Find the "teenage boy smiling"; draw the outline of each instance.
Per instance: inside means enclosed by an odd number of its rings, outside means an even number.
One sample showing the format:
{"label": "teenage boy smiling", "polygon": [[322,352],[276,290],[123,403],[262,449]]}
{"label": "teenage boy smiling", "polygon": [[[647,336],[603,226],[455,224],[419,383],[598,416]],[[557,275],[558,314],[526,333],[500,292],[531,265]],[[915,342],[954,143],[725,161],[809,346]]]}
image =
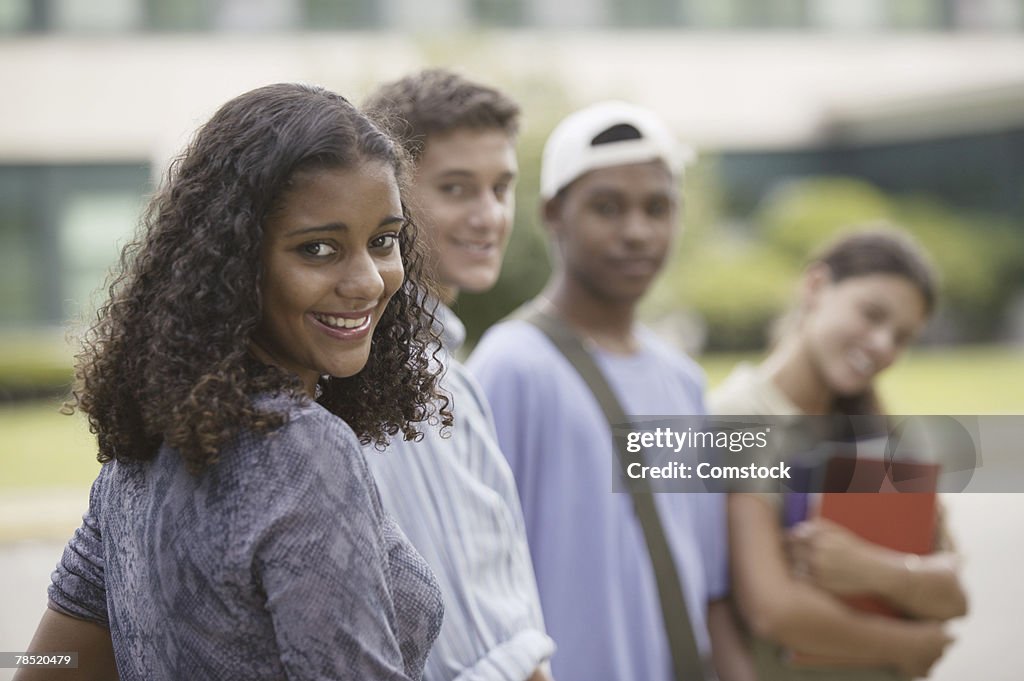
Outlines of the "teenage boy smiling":
{"label": "teenage boy smiling", "polygon": [[421,442],[394,441],[386,453],[367,452],[384,504],[434,571],[443,592],[446,609],[442,630],[425,666],[424,679],[511,679],[539,681],[549,678],[546,669],[555,645],[545,631],[524,529],[522,514],[512,474],[498,447],[488,405],[478,385],[452,355],[465,339],[464,327],[448,307],[462,290],[478,292],[491,288],[498,278],[513,219],[519,108],[508,96],[444,70],[428,70],[380,87],[364,106],[369,113],[380,118],[402,140],[416,167],[406,195],[431,247],[430,268],[443,297],[436,313],[444,328],[443,361],[448,365],[444,387],[452,393],[455,423],[449,439],[430,429]]}
{"label": "teenage boy smiling", "polygon": [[479,292],[488,290],[496,283],[511,230],[514,211],[514,192],[517,169],[514,140],[504,129],[462,127],[446,133],[429,137],[417,161],[415,175],[409,194],[415,206],[419,208],[433,242],[434,272],[446,303],[452,303],[460,291]]}

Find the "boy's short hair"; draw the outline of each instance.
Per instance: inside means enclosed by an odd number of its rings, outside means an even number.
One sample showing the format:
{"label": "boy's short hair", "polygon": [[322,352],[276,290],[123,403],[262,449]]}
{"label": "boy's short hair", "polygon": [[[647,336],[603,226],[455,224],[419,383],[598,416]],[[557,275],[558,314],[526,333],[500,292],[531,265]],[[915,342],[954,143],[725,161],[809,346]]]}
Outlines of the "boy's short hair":
{"label": "boy's short hair", "polygon": [[519,125],[520,107],[510,98],[498,90],[471,81],[453,72],[443,69],[428,69],[381,86],[364,102],[364,112],[386,128],[401,144],[412,159],[417,162],[429,137],[464,128],[476,130],[496,129],[505,132],[511,139],[517,136]]}

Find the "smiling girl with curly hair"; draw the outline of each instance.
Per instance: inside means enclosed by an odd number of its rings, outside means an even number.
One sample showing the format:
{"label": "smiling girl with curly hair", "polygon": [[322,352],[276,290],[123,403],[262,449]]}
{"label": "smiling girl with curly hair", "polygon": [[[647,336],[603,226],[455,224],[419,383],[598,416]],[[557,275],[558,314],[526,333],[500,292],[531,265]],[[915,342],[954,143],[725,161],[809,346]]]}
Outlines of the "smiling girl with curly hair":
{"label": "smiling girl with curly hair", "polygon": [[359,444],[385,444],[389,436],[417,437],[416,423],[431,419],[450,426],[451,417],[430,352],[438,346],[432,313],[423,309],[422,256],[398,187],[405,166],[400,148],[344,99],[320,88],[278,84],[251,91],[225,104],[196,135],[147,211],[142,238],[125,248],[109,298],[85,340],[70,406],[84,411],[98,439],[102,469],[91,491],[89,511],[53,575],[49,604],[32,649],[68,649],[74,635],[89,631],[98,645],[82,644],[82,668],[102,663],[111,646],[120,679],[236,678],[417,678],[441,622],[440,594],[428,568],[383,511]]}

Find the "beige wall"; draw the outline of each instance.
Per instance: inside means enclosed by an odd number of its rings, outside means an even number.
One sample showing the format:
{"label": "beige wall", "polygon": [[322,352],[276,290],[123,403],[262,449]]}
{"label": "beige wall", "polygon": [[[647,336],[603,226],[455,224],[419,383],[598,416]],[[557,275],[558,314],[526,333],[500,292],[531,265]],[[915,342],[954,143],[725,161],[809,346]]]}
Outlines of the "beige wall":
{"label": "beige wall", "polygon": [[[426,65],[452,65],[475,77],[502,83],[514,92],[541,78],[556,85],[571,105],[608,97],[628,98],[660,110],[684,137],[702,148],[765,148],[810,143],[822,133],[823,123],[836,112],[921,95],[925,96],[1024,82],[1024,37],[981,35],[874,37],[864,35],[516,32],[466,36],[438,36],[415,39],[395,33],[151,36],[94,38],[51,36],[0,41],[0,163],[43,162],[135,161],[166,158],[214,108],[236,94],[264,83],[288,80],[319,82],[358,100],[377,82]],[[535,112],[533,118],[544,120],[563,112]]]}

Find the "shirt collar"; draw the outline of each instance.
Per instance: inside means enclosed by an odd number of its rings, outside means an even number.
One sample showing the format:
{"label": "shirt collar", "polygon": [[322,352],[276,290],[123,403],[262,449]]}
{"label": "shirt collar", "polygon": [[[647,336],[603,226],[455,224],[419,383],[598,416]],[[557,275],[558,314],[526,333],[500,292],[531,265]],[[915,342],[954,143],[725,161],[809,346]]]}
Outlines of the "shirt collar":
{"label": "shirt collar", "polygon": [[[459,349],[464,343],[466,336],[466,330],[464,325],[458,317],[450,308],[438,300],[434,313],[436,322],[442,326],[440,332],[442,344],[448,351],[453,353]],[[434,303],[433,298],[430,303]]]}

